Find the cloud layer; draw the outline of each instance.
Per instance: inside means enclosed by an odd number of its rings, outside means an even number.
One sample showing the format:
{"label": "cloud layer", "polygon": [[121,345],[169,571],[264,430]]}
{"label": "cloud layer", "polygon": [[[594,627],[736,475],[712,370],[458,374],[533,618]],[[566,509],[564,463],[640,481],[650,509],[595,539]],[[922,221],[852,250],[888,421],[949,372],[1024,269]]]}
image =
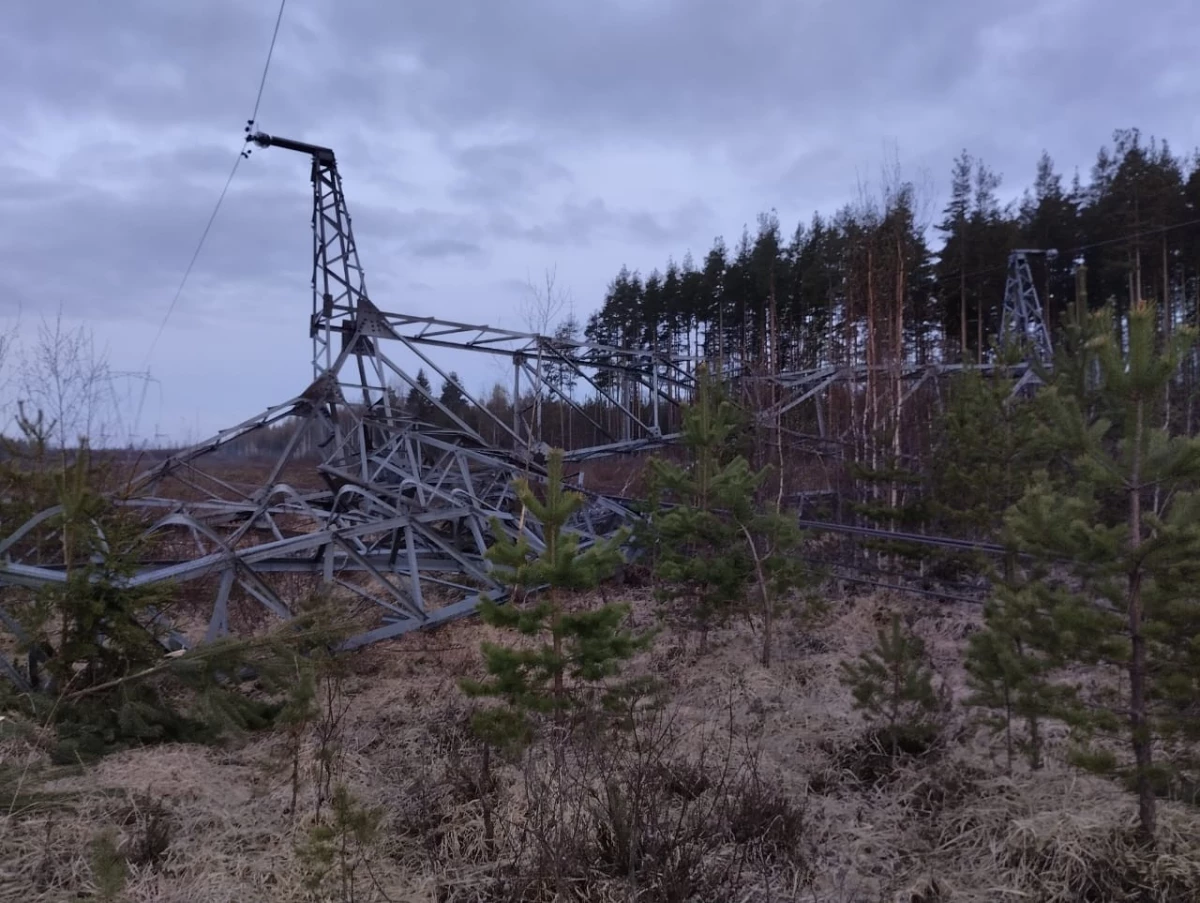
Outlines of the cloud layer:
{"label": "cloud layer", "polygon": [[[690,249],[700,256],[718,233],[733,237],[762,210],[777,207],[785,226],[848,201],[894,151],[909,177],[927,176],[932,210],[940,208],[951,160],[963,147],[982,157],[1018,192],[1045,147],[1065,170],[1088,165],[1113,128],[1130,124],[1169,139],[1178,151],[1200,144],[1200,123],[1194,115],[1200,21],[1190,0],[1150,0],[1132,10],[1116,0],[1021,0],[1008,4],[808,0],[619,0],[583,6],[551,0],[377,3],[289,0],[258,118],[262,129],[336,148],[371,294],[388,308],[516,327],[524,279],[554,265],[582,315],[597,305],[606,283],[622,264],[646,270]],[[75,1],[65,4],[16,4],[0,37],[0,133],[10,157],[0,176],[0,315],[26,323],[57,312],[94,328],[120,369],[140,369],[239,147],[241,126],[252,108],[277,7],[273,0]],[[308,166],[302,156],[268,148],[243,161],[197,265],[148,362],[162,388],[162,406],[151,415],[163,431],[204,434],[293,394],[307,377],[310,255]],[[494,378],[487,367],[466,374],[472,386]]]}

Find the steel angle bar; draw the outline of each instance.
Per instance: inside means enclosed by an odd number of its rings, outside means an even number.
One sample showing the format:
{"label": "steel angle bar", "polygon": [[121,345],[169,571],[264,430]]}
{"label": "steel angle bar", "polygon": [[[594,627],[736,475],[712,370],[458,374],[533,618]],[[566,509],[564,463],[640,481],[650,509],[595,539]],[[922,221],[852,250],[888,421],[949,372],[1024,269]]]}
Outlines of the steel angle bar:
{"label": "steel angle bar", "polygon": [[11,534],[0,542],[0,556],[6,555],[10,549],[33,530],[37,526],[58,515],[63,511],[63,505],[57,505],[40,512],[29,518]]}
{"label": "steel angle bar", "polygon": [[404,528],[406,559],[408,563],[412,600],[417,608],[424,613],[425,607],[423,595],[420,583],[420,573],[417,556],[414,525],[411,523]]}
{"label": "steel angle bar", "polygon": [[[654,428],[650,425],[643,422],[640,416],[629,410],[624,405],[618,405],[618,409],[627,417],[630,423],[635,424],[647,433],[654,434]],[[530,366],[527,359],[519,360],[519,365],[526,374],[543,386],[545,383],[536,370]],[[644,388],[650,388],[643,385],[639,383]]]}
{"label": "steel angle bar", "polygon": [[842,368],[836,364],[817,368],[795,371],[784,371],[776,375],[762,378],[766,381],[773,382],[784,388],[802,387],[816,380],[821,380],[841,372]]}
{"label": "steel angle bar", "polygon": [[130,492],[140,492],[152,483],[171,473],[175,469],[186,465],[195,458],[210,454],[220,448],[246,435],[271,424],[277,420],[292,416],[299,406],[308,405],[302,395],[288,401],[271,407],[264,412],[233,427],[220,431],[214,436],[173,455],[134,478],[130,485]]}
{"label": "steel angle bar", "polygon": [[[488,444],[480,435],[446,407],[429,392],[420,386],[389,358],[385,358],[392,369],[405,380],[407,384],[449,417],[464,433],[483,445]],[[434,362],[412,341],[401,339],[404,346],[435,372],[446,380],[450,377]],[[513,435],[510,427],[499,418],[485,405],[477,406],[478,410],[486,415],[502,429]]]}
{"label": "steel angle bar", "polygon": [[307,551],[324,545],[332,539],[335,531],[327,529],[261,544],[241,549],[228,548],[214,532],[197,525],[213,543],[219,547],[219,551],[188,561],[152,571],[139,574],[125,581],[130,586],[141,586],[167,581],[183,581],[197,578],[221,569],[226,563],[237,562],[243,565],[251,565],[260,560],[270,558],[280,554]]}
{"label": "steel angle bar", "polygon": [[903,393],[897,404],[897,408],[902,408],[905,403],[923,386],[932,378],[937,375],[937,368],[931,367],[926,369],[922,376],[910,387]]}
{"label": "steel angle bar", "polygon": [[[386,312],[384,315],[398,332],[401,340],[406,344],[418,344],[449,349],[469,350],[504,356],[534,356],[540,348],[552,347],[564,355],[564,348],[593,353],[605,354],[620,360],[660,360],[665,364],[669,359],[650,350],[627,349],[575,340],[567,340],[487,326],[479,326]],[[630,373],[644,372],[626,364],[612,364],[599,359],[573,355],[567,355],[582,368],[621,371]],[[402,332],[403,326],[420,323],[439,327],[436,331],[428,329],[416,332]],[[455,341],[451,340],[452,336],[473,334],[472,338]],[[498,347],[499,343],[525,342],[511,347]]]}
{"label": "steel angle bar", "polygon": [[625,455],[660,448],[678,441],[682,434],[676,433],[670,433],[662,436],[613,442],[608,444],[572,450],[564,453],[564,460],[573,463],[618,455]]}
{"label": "steel angle bar", "polygon": [[66,575],[65,571],[50,567],[24,564],[19,562],[2,562],[0,566],[0,585],[8,585],[23,586],[29,588],[36,588],[49,585],[66,583]]}
{"label": "steel angle bar", "polygon": [[[208,500],[194,501],[183,501],[158,497],[140,497],[138,498],[118,498],[113,500],[113,504],[119,507],[144,509],[167,508],[176,511],[188,510],[193,516],[202,517],[206,514],[221,515],[233,514],[242,515],[259,510],[261,504],[251,500],[235,501]],[[294,508],[272,505],[268,506],[264,511],[277,516],[320,512],[314,504],[332,497],[328,490],[301,493],[291,490],[294,494],[293,498],[300,507]]]}
{"label": "steel angle bar", "polygon": [[335,543],[346,552],[349,557],[357,562],[364,570],[375,578],[375,582],[381,585],[395,601],[397,605],[379,603],[390,610],[405,614],[411,617],[421,619],[425,617],[424,607],[420,598],[410,599],[397,587],[392,584],[381,571],[376,568],[350,544],[344,542],[339,539],[335,539]]}
{"label": "steel angle bar", "polygon": [[[415,530],[430,547],[436,549],[456,563],[464,574],[489,584],[495,585],[496,581],[491,572],[489,562],[482,556],[469,556],[445,543],[441,538],[427,530],[421,525],[414,525]],[[412,566],[412,570],[417,571],[418,567]]]}
{"label": "steel angle bar", "polygon": [[768,416],[777,417],[781,416],[808,400],[820,394],[840,379],[841,374],[837,372],[824,378],[814,386],[798,396],[768,412]]}
{"label": "steel angle bar", "polygon": [[386,640],[395,638],[418,629],[438,626],[474,614],[481,600],[486,599],[496,602],[503,602],[507,597],[507,592],[493,591],[480,593],[454,603],[440,607],[428,613],[427,620],[420,622],[409,620],[400,621],[377,628],[352,637],[344,641],[339,648],[348,651]]}
{"label": "steel angle bar", "polygon": [[383,616],[384,620],[388,622],[400,621],[420,626],[426,619],[415,617],[406,610],[396,607],[372,594],[367,587],[336,577],[331,581],[333,585],[339,586],[371,604],[373,607],[382,609],[392,614]]}
{"label": "steel angle bar", "polygon": [[1029,368],[1020,377],[1014,385],[1005,403],[1010,402],[1017,397],[1026,386],[1034,386],[1042,384],[1042,380],[1033,368]]}
{"label": "steel angle bar", "polygon": [[293,614],[291,610],[252,568],[242,567],[235,575],[236,580],[243,590],[269,611],[284,621],[292,620]]}
{"label": "steel angle bar", "polygon": [[233,568],[227,568],[222,572],[205,637],[207,643],[229,634],[228,604],[235,577]]}
{"label": "steel angle bar", "polygon": [[[426,336],[450,333],[473,333],[478,337],[488,336],[490,340],[522,340],[528,343],[536,341],[539,337],[536,333],[511,330],[487,325],[468,324],[431,317],[421,317],[394,312],[383,312],[394,329],[419,325],[424,327],[417,332],[407,334],[403,337],[413,341],[427,341]],[[436,327],[438,331],[433,333],[430,327]]]}

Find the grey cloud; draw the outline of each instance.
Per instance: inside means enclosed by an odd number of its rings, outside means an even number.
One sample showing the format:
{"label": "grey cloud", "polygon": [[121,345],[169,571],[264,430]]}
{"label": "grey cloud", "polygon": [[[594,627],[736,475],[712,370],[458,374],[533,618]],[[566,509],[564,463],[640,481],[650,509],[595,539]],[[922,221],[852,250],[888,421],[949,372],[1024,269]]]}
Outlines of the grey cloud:
{"label": "grey cloud", "polygon": [[[64,310],[96,316],[146,316],[148,311],[166,310],[216,198],[217,185],[190,188],[184,179],[154,176],[154,167],[115,175],[113,187],[101,187],[83,180],[54,180],[29,175],[17,186],[22,202],[6,191],[5,215],[0,224],[0,297],[25,307],[63,304]],[[303,276],[308,202],[301,192],[297,205],[285,192],[262,185],[231,193],[221,212],[223,228],[214,227],[193,275],[200,282],[231,284],[250,279],[271,279],[285,273]],[[285,217],[298,211],[300,228],[293,230]]]}
{"label": "grey cloud", "polygon": [[[516,241],[557,248],[587,247],[600,240],[630,241],[640,245],[661,246],[665,253],[673,242],[683,240],[713,220],[713,211],[697,199],[664,213],[614,208],[597,196],[584,202],[570,201],[560,204],[549,216],[519,215],[505,208],[478,212],[456,212],[421,208],[405,211],[376,209],[351,202],[358,235],[370,235],[369,243],[385,254],[431,259],[456,257],[487,258],[489,244],[498,241]],[[366,246],[359,238],[360,249]]]}
{"label": "grey cloud", "polygon": [[[919,122],[925,143],[940,146],[948,129],[1003,168],[1041,149],[1082,138],[1040,115],[1041,109],[1068,113],[1077,134],[1083,122],[1089,146],[1106,136],[1114,108],[1153,110],[1170,86],[1181,98],[1191,81],[1138,79],[1149,64],[1189,58],[1200,31],[1190,0],[1155,2],[1156,28],[1113,31],[1128,9],[1116,0],[1066,0],[984,5],[941,0],[912,4],[818,0],[678,0],[611,4],[582,16],[556,0],[503,4],[482,0],[413,0],[393,7],[353,0],[332,6],[312,0],[291,0],[264,100],[264,128],[328,144],[379,174],[410,161],[381,135],[406,124],[432,128],[445,139],[460,128],[520,125],[535,136],[521,144],[470,145],[455,154],[463,176],[452,189],[456,197],[493,203],[518,197],[533,183],[564,180],[559,145],[595,145],[616,136],[663,144],[697,141],[728,146],[737,163],[773,166],[788,133],[821,134],[821,150],[836,152]],[[0,112],[8,123],[32,123],[47,101],[61,112],[129,121],[146,133],[195,124],[209,134],[229,129],[232,142],[251,103],[274,13],[272,4],[124,1],[111,4],[74,3],[68,16],[52,4],[17,4],[0,35],[0,80],[12,85],[37,80],[37,93],[9,91],[0,100]],[[932,154],[932,148],[904,146],[905,153]]]}
{"label": "grey cloud", "polygon": [[682,240],[695,233],[696,229],[712,219],[712,210],[697,199],[664,214],[658,214],[643,210],[630,210],[612,207],[600,197],[593,197],[585,202],[567,201],[560,205],[552,217],[527,223],[506,212],[497,212],[489,218],[489,228],[499,237],[532,242],[553,247],[574,246],[587,246],[598,240],[610,239],[666,247],[672,242]]}
{"label": "grey cloud", "polygon": [[455,164],[462,170],[462,174],[449,188],[450,195],[457,199],[478,204],[501,202],[520,202],[539,190],[560,188],[571,184],[574,178],[568,169],[549,157],[545,149],[527,141],[511,141],[497,144],[476,144],[453,151],[452,156]]}
{"label": "grey cloud", "polygon": [[519,279],[513,277],[497,280],[490,286],[500,293],[505,295],[514,296],[522,299],[529,296],[532,290],[530,284],[534,277],[530,276],[525,279]]}
{"label": "grey cloud", "polygon": [[407,245],[409,253],[416,257],[434,260],[440,260],[454,258],[477,258],[485,256],[485,251],[478,243],[449,237],[444,238],[422,239],[411,242]]}
{"label": "grey cloud", "polygon": [[[854,199],[856,174],[874,182],[893,137],[907,176],[930,170],[943,186],[953,158],[964,146],[1005,176],[1006,186],[1023,186],[1044,146],[1067,172],[1090,159],[1115,126],[1131,124],[1169,138],[1179,151],[1200,140],[1190,105],[1200,24],[1192,0],[1151,0],[1139,9],[1136,28],[1118,0],[1020,0],[1007,4],[854,0],[614,0],[597,9],[554,0],[369,3],[364,0],[289,0],[260,115],[264,130],[333,147],[338,152],[367,282],[389,306],[465,320],[495,320],[493,288],[515,299],[527,289],[511,272],[563,260],[585,316],[622,260],[644,272],[691,247],[698,257],[714,234],[735,236],[756,211],[776,205],[785,228]],[[0,137],[11,154],[0,184],[0,303],[46,312],[59,303],[95,319],[134,318],[158,325],[231,165],[253,100],[277,6],[240,0],[9,3],[0,42]],[[271,149],[244,160],[174,317],[207,330],[218,316],[243,327],[274,317],[302,345],[311,260],[309,163],[299,155]],[[664,148],[696,174],[694,187],[679,180],[660,196],[697,198],[674,208],[658,201],[641,171],[604,172],[608,149]],[[622,185],[621,201],[601,187],[615,179]]]}
{"label": "grey cloud", "polygon": [[[721,0],[606,5],[602,14],[577,15],[573,6],[548,0],[515,4],[479,2],[448,5],[436,0],[415,0],[390,11],[390,46],[374,45],[381,56],[403,51],[424,65],[408,78],[422,86],[409,109],[432,123],[527,121],[558,133],[578,129],[640,128],[657,140],[681,129],[709,135],[780,115],[808,115],[823,119],[851,114],[855,105],[898,102],[905,108],[947,99],[976,72],[986,56],[981,42],[985,27],[1009,21],[1019,23],[1045,4],[1032,1],[986,6],[941,0],[917,4],[808,2],[751,0],[735,5]],[[1065,68],[1091,58],[1099,39],[1112,45],[1107,49],[1130,62],[1145,49],[1145,33],[1113,40],[1107,14],[1128,12],[1114,0],[1076,5],[1080,13],[1067,23],[1074,33],[1056,34],[1054,60],[1038,60],[1016,50],[1001,51],[1016,67],[996,74],[1014,80],[1046,66]],[[378,7],[360,0],[350,0],[347,28],[356,42],[363,36],[357,24],[371,21]],[[1044,97],[1069,95],[1089,77],[1077,69],[1069,79],[1040,85]],[[1184,0],[1175,0],[1172,9],[1185,10]]]}
{"label": "grey cloud", "polygon": [[[262,59],[262,27],[254,27],[269,14],[256,15],[248,5],[226,0],[203,4],[162,4],[141,0],[128,0],[115,10],[111,4],[74,3],[66,16],[61,5],[21,4],[6,12],[6,27],[0,40],[0,76],[11,85],[36,61],[41,72],[52,74],[35,95],[23,92],[6,92],[5,112],[34,111],[50,97],[59,111],[104,115],[137,115],[147,128],[180,122],[181,115],[207,119],[228,110],[219,105],[232,90],[246,90],[248,72],[242,73],[233,61]],[[184,96],[190,98],[185,111],[179,102]],[[244,100],[248,114],[253,95]]]}

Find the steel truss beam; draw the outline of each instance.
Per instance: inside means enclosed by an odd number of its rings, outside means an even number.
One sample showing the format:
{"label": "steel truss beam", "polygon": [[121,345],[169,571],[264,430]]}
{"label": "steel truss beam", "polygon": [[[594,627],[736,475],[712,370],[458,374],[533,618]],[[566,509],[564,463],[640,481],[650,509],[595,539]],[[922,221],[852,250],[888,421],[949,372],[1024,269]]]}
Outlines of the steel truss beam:
{"label": "steel truss beam", "polygon": [[[484,555],[498,534],[525,537],[535,550],[543,546],[542,526],[520,506],[512,486],[516,477],[545,481],[541,404],[549,397],[590,422],[604,443],[565,450],[572,462],[651,449],[674,441],[679,407],[691,399],[694,373],[690,359],[382,310],[368,297],[333,150],[258,133],[252,141],[305,154],[312,159],[313,209],[312,350],[313,382],[296,396],[146,469],[115,502],[141,516],[146,554],[128,584],[171,588],[178,601],[174,626],[164,611],[145,624],[169,649],[190,646],[257,626],[257,617],[287,621],[305,588],[338,587],[361,618],[361,629],[346,642],[350,649],[469,615],[482,599],[504,600],[505,594]],[[435,360],[440,350],[470,351],[507,359],[513,369],[514,417],[506,423],[460,386],[466,399],[502,440],[493,444],[396,363],[396,347],[447,381],[451,374]],[[58,510],[51,508],[0,537],[0,626],[16,644],[29,642],[6,606],[24,593],[66,582],[66,563],[40,557],[31,539],[52,529]],[[815,400],[835,383],[861,383],[869,373],[865,367],[841,367],[782,374],[769,379],[781,400],[765,416],[775,418]],[[243,485],[229,473],[224,452],[246,438],[286,421],[296,426],[283,450],[253,485]],[[578,487],[587,501],[567,528],[580,535],[583,547],[612,535],[636,516],[625,501]],[[572,381],[619,415],[616,430],[605,429],[563,386]],[[440,415],[440,424],[419,422],[388,386],[400,384],[415,392]],[[914,385],[958,367],[905,367],[900,376]],[[27,690],[29,673],[0,653],[0,672]],[[321,454],[315,462],[301,451],[315,445]],[[532,406],[520,412],[515,401],[532,396]]]}
{"label": "steel truss beam", "polygon": [[821,432],[820,440],[827,438],[824,417],[824,402],[829,391],[837,386],[845,386],[855,393],[864,391],[872,377],[880,382],[897,381],[905,385],[897,405],[901,409],[917,391],[934,381],[966,371],[979,372],[986,376],[1016,381],[1018,388],[1036,379],[1035,369],[1030,363],[969,365],[959,364],[935,364],[891,366],[833,365],[760,377],[742,377],[740,382],[758,384],[772,389],[774,402],[762,408],[756,415],[760,423],[773,425],[791,413],[811,406]]}
{"label": "steel truss beam", "polygon": [[[115,503],[140,515],[147,554],[127,584],[171,587],[191,628],[171,628],[164,613],[146,626],[177,646],[211,641],[245,627],[245,606],[271,619],[291,619],[301,584],[335,586],[367,614],[346,646],[356,647],[470,614],[481,599],[506,597],[484,554],[499,534],[525,537],[535,550],[543,546],[541,525],[519,506],[512,484],[517,477],[544,482],[546,445],[540,439],[542,399],[552,397],[591,421],[606,443],[567,450],[572,461],[637,451],[671,441],[672,414],[687,397],[691,380],[683,363],[662,355],[386,311],[369,299],[333,150],[259,133],[253,141],[309,155],[313,189],[312,382],[302,393],[147,469]],[[446,380],[451,376],[434,358],[443,348],[508,358],[514,375],[514,418],[506,424],[463,388],[467,399],[503,440],[495,446],[397,364],[397,347]],[[35,555],[31,538],[53,525],[57,509],[41,513],[0,540],[0,625],[18,642],[27,640],[5,606],[29,591],[66,582],[67,566]],[[254,485],[240,485],[222,465],[223,452],[252,435],[285,421],[295,426],[288,444]],[[612,534],[635,516],[623,501],[580,488],[586,504],[569,525],[585,546]],[[619,429],[609,432],[548,374],[552,368],[620,412]],[[389,385],[414,389],[440,416],[441,424],[417,422]],[[0,671],[27,689],[28,673],[0,654]],[[533,395],[533,408],[520,417],[515,400]],[[297,479],[317,480],[320,489],[302,488],[287,481]],[[299,451],[314,444],[321,452],[315,463]]]}

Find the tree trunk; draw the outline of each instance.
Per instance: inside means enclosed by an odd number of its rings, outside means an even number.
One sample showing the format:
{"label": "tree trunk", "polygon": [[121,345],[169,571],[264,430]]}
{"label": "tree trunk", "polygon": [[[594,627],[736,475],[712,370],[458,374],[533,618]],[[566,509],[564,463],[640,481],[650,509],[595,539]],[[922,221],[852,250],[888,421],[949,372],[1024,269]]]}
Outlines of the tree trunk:
{"label": "tree trunk", "polygon": [[[902,413],[903,403],[902,380],[904,364],[904,310],[906,298],[905,286],[907,277],[902,236],[896,234],[896,286],[893,358],[894,374],[894,387],[893,412],[894,424],[892,441],[893,467],[898,466],[902,449]],[[890,506],[894,509],[899,505],[899,484],[894,478],[891,482]]]}
{"label": "tree trunk", "polygon": [[[867,329],[866,364],[867,365],[866,396],[863,413],[863,439],[869,449],[870,469],[875,470],[879,467],[876,455],[876,439],[878,427],[878,409],[876,364],[878,360],[877,351],[876,311],[873,272],[874,254],[868,245],[866,261]],[[879,489],[876,484],[869,489],[873,502],[878,499]]]}
{"label": "tree trunk", "polygon": [[961,347],[960,362],[965,364],[968,352],[967,339],[967,313],[966,290],[966,282],[965,263],[960,262],[960,339]]}
{"label": "tree trunk", "polygon": [[490,858],[494,858],[496,853],[493,807],[491,795],[492,787],[492,777],[490,761],[491,743],[483,743],[481,766],[481,775],[479,791],[484,829],[484,838],[485,848]]}
{"label": "tree trunk", "polygon": [[[1128,625],[1131,641],[1131,654],[1128,670],[1130,682],[1130,704],[1129,717],[1132,745],[1136,766],[1135,788],[1138,800],[1139,828],[1145,840],[1152,843],[1156,832],[1156,798],[1149,774],[1153,763],[1152,743],[1147,717],[1146,666],[1145,638],[1142,631],[1142,569],[1140,563],[1133,563],[1128,575]],[[1135,403],[1135,420],[1129,498],[1130,554],[1134,560],[1141,542],[1142,521],[1141,500],[1141,459],[1144,430],[1144,401],[1139,398]]]}

